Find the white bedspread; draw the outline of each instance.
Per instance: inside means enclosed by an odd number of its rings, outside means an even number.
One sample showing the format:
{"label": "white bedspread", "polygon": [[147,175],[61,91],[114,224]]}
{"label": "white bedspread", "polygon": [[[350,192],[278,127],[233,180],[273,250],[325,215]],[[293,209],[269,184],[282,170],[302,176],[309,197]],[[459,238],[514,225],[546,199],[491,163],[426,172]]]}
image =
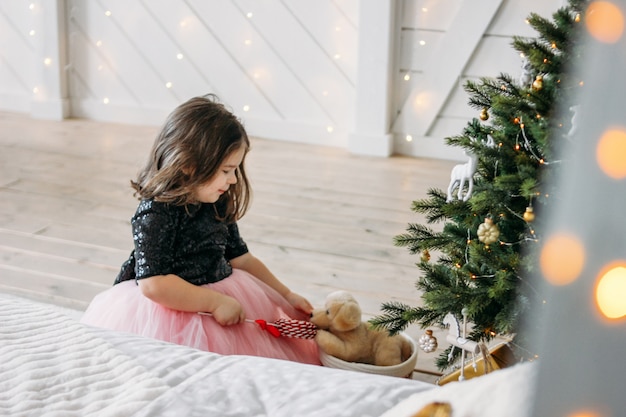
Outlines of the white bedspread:
{"label": "white bedspread", "polygon": [[27,303],[14,298],[0,298],[0,416],[129,416],[138,411],[167,391],[167,385],[130,357],[124,354],[103,339],[96,337],[87,329],[69,317],[36,304]]}
{"label": "white bedspread", "polygon": [[414,394],[439,388],[418,381],[358,373],[263,358],[243,356],[223,356],[135,336],[86,327],[69,317],[49,307],[0,295],[0,415],[17,416],[242,416],[379,416]]}

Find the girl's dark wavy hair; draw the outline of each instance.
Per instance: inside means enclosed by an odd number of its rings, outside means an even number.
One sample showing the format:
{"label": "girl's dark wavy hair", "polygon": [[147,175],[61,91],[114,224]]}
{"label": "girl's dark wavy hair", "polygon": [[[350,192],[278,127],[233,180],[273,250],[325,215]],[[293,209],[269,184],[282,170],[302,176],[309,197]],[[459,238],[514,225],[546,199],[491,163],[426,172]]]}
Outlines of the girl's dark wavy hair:
{"label": "girl's dark wavy hair", "polygon": [[250,202],[251,193],[243,162],[250,147],[249,138],[240,120],[222,104],[215,95],[210,94],[205,96],[193,98],[180,105],[168,116],[164,125],[156,138],[146,165],[138,174],[137,179],[131,182],[136,197],[185,206],[199,204],[194,195],[197,188],[213,179],[226,159],[234,152],[244,147],[245,151],[241,165],[236,169],[237,183],[229,187],[228,191],[221,196],[216,206],[224,207],[217,216],[220,220],[232,222],[241,218],[247,210]]}

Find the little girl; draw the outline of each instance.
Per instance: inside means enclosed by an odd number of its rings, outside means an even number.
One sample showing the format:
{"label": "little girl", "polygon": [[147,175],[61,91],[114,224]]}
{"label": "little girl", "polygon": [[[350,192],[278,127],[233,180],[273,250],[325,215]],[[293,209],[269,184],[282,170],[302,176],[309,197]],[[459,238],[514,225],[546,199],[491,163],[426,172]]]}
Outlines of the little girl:
{"label": "little girl", "polygon": [[[243,163],[250,146],[248,137],[240,121],[211,95],[189,99],[170,114],[155,141],[148,162],[132,185],[141,201],[131,221],[135,248],[123,265],[113,287],[96,296],[80,321],[91,325],[133,333],[222,354],[245,354],[319,364],[317,344],[311,340],[272,336],[245,318],[260,319],[272,322],[280,318],[306,319],[312,310],[311,304],[279,281],[262,262],[251,254],[239,233],[236,221],[246,213],[250,199],[250,190]],[[201,315],[197,312],[206,312],[212,315]]]}

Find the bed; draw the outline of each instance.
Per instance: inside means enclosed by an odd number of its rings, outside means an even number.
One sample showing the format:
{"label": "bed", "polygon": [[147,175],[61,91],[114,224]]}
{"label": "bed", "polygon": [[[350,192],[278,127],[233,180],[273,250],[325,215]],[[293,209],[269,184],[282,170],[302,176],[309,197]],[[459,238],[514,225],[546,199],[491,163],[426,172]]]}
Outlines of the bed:
{"label": "bed", "polygon": [[[532,365],[518,365],[480,378],[441,387],[410,379],[367,374],[250,356],[224,356],[136,336],[88,327],[54,307],[0,294],[0,415],[13,416],[353,416],[412,416],[425,405],[434,401],[447,401],[453,405],[453,417],[501,416],[504,408],[508,417],[523,416],[531,391],[528,386],[534,371]],[[499,390],[498,401],[492,400]]]}

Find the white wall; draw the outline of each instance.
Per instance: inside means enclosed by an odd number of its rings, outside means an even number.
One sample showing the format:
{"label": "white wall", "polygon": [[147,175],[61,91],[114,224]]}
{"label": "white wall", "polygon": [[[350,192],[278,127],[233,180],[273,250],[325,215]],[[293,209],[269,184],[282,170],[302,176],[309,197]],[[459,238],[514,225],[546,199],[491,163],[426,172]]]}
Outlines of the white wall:
{"label": "white wall", "polygon": [[[468,98],[461,88],[463,80],[507,72],[518,74],[521,60],[510,47],[511,35],[535,35],[524,21],[531,11],[549,17],[562,1],[552,0],[330,0],[2,0],[0,10],[0,109],[25,113],[44,118],[78,117],[125,123],[159,125],[174,107],[189,97],[216,92],[245,123],[251,136],[336,146],[361,154],[387,155],[391,153],[459,160],[461,152],[443,145],[444,137],[458,134],[475,112],[465,104]],[[416,106],[416,98],[427,96],[431,99]]]}

